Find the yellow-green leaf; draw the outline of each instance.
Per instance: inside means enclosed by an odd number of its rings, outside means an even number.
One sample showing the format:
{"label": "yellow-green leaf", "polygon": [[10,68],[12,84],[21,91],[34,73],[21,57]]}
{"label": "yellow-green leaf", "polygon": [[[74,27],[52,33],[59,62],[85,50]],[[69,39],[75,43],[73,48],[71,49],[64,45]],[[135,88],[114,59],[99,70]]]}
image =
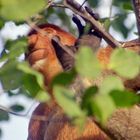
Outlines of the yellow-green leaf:
{"label": "yellow-green leaf", "polygon": [[124,88],[123,84],[120,78],[115,76],[109,76],[105,78],[101,84],[99,91],[101,94],[108,94],[113,90],[117,90],[115,89],[119,90],[123,90]]}
{"label": "yellow-green leaf", "polygon": [[118,48],[120,49],[117,49],[112,53],[110,61],[109,67],[112,69],[121,76],[125,77],[126,78],[133,78],[138,75],[138,74],[140,71],[140,56],[134,52],[129,50],[126,50],[122,48]]}
{"label": "yellow-green leaf", "polygon": [[82,47],[79,51],[76,57],[76,64],[75,62],[77,72],[83,76],[90,78],[97,78],[95,77],[99,76],[100,72],[101,72],[101,68],[96,56],[93,53],[91,49],[91,48],[84,46],[86,47]]}
{"label": "yellow-green leaf", "polygon": [[29,17],[40,11],[45,5],[45,0],[1,0],[0,7],[0,16],[9,20],[17,20],[15,21],[21,20],[25,20]]}

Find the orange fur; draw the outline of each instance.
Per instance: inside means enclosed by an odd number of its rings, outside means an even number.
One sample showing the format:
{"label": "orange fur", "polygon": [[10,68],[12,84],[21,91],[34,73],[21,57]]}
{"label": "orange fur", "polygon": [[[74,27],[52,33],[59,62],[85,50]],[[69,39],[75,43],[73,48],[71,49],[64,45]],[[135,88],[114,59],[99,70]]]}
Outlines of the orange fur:
{"label": "orange fur", "polygon": [[[62,44],[62,45],[73,46],[76,41],[76,38],[72,35],[64,31],[58,27],[54,25],[48,24],[44,25],[43,24],[43,29],[40,30],[44,32],[42,33],[41,33],[33,31],[29,34],[28,40],[29,46],[29,50],[28,54],[27,59],[33,68],[34,68],[42,73],[44,73],[43,74],[45,78],[45,84],[48,85],[52,80],[54,76],[63,71],[62,67],[58,59],[57,58],[55,51],[52,45],[51,40],[54,36],[58,36],[59,37]],[[42,26],[41,27],[42,29]]]}
{"label": "orange fur", "polygon": [[[38,106],[33,113],[29,126],[29,131],[28,140],[43,140],[41,139],[48,140],[84,140],[89,139],[100,140],[104,140],[108,139],[107,137],[98,127],[92,120],[88,120],[82,135],[79,135],[78,128],[75,127],[70,124],[67,117],[64,114],[61,108],[53,102],[50,105],[42,103],[38,105]],[[52,80],[55,75],[63,71],[62,67],[58,59],[57,58],[55,51],[51,42],[51,39],[55,36],[59,37],[61,43],[65,46],[69,46],[70,47],[75,45],[76,39],[74,36],[69,33],[68,33],[56,26],[55,25],[47,24],[48,25],[44,25],[40,26],[42,32],[44,33],[40,33],[35,31],[31,31],[28,38],[29,46],[29,50],[27,54],[27,59],[33,68],[39,71],[44,75],[45,80],[45,84],[47,87]],[[41,121],[34,117],[36,115],[46,116],[46,121]],[[60,121],[54,123],[53,119],[55,120],[59,119]]]}
{"label": "orange fur", "polygon": [[[85,128],[81,135],[79,135],[78,130],[76,127],[70,125],[70,124],[67,118],[64,114],[62,110],[56,103],[52,102],[50,105],[41,103],[35,110],[33,113],[30,123],[29,128],[29,133],[28,140],[105,140],[109,139],[101,130],[91,119],[86,123]],[[61,29],[57,26],[50,24],[47,24],[39,26],[43,32],[43,34],[35,31],[31,31],[28,38],[29,46],[29,51],[27,55],[27,59],[33,68],[39,71],[44,75],[45,81],[45,85],[48,86],[52,80],[56,75],[57,74],[63,71],[63,69],[56,55],[55,51],[51,42],[51,39],[55,36],[59,37],[62,44],[62,45],[67,46],[74,46],[76,39],[74,36],[67,32]],[[108,46],[108,47],[104,48],[100,48],[97,53],[97,56],[100,62],[103,66],[105,68],[107,67],[105,66],[109,63],[110,57],[110,56],[113,50],[112,48]],[[47,120],[43,122],[34,118],[34,115],[38,115],[45,116]],[[131,49],[139,53],[140,49],[139,45],[136,47],[129,47],[127,43],[123,46],[125,47]],[[60,122],[56,122],[52,120],[57,120],[58,118]]]}

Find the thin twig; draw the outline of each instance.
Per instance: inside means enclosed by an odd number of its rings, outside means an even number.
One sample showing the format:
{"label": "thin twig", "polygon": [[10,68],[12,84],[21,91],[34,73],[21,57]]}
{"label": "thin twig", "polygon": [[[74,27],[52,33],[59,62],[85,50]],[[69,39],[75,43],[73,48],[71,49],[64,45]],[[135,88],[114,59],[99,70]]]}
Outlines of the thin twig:
{"label": "thin twig", "polygon": [[1,105],[0,106],[0,110],[1,110],[10,114],[18,116],[23,117],[27,116],[26,112],[25,114],[20,114],[15,112],[8,108]]}
{"label": "thin twig", "polygon": [[75,54],[66,46],[63,45],[57,36],[55,36],[51,39],[54,41],[58,44],[61,48],[62,49],[73,58],[75,58]]}
{"label": "thin twig", "polygon": [[65,8],[69,8],[63,4],[53,3],[49,6],[52,7],[56,7]]}
{"label": "thin twig", "polygon": [[41,115],[31,115],[33,116],[27,115],[30,113],[21,114],[14,112],[10,109],[1,105],[0,106],[0,110],[1,110],[10,114],[20,117],[24,117],[25,119],[25,117],[30,119],[31,118],[34,120],[42,121],[47,122],[53,122],[58,123],[68,121],[68,118],[62,120],[60,119],[53,119],[49,120],[48,118],[49,117],[45,115],[47,114]]}
{"label": "thin twig", "polygon": [[76,1],[64,0],[63,6],[61,3],[61,5],[59,4],[54,3],[49,7],[58,7],[67,8],[71,10],[76,14],[77,14],[85,19],[90,22],[98,33],[106,40],[108,44],[110,44],[113,48],[121,46],[121,44],[108,33],[105,31],[104,27],[89,14],[82,6],[81,8],[81,4],[80,6]]}
{"label": "thin twig", "polygon": [[48,5],[44,8],[47,9],[53,4],[53,0],[48,0],[47,4]]}
{"label": "thin twig", "polygon": [[[40,29],[36,24],[36,22],[34,22],[30,19],[29,18],[26,20],[27,24],[32,28],[30,29],[33,29],[39,33],[43,35],[47,35],[47,33],[43,30]],[[51,6],[53,5],[53,0],[49,0],[46,6],[45,5],[45,9],[47,9]],[[41,18],[43,18],[41,15],[37,14],[31,17],[34,17],[32,18],[38,19],[38,17]]]}
{"label": "thin twig", "polygon": [[91,23],[97,32],[106,40],[108,44],[110,44],[113,48],[121,46],[121,44],[107,32],[106,31],[104,27],[89,14],[88,13],[84,8],[81,8],[79,11],[80,6],[76,1],[64,0],[64,6],[68,7],[70,9],[75,13],[82,17]]}

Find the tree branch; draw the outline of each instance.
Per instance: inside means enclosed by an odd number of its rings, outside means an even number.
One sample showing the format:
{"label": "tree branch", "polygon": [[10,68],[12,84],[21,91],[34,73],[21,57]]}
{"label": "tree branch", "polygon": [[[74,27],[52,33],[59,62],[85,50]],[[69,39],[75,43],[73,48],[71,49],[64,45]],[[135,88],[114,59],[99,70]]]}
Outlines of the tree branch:
{"label": "tree branch", "polygon": [[104,38],[106,42],[112,46],[113,48],[121,46],[121,44],[114,38],[109,34],[101,24],[100,22],[96,21],[97,20],[93,18],[95,17],[93,17],[82,7],[81,6],[81,5],[74,0],[64,0],[64,6],[68,8],[74,12],[75,13],[82,17],[91,23],[95,30]]}
{"label": "tree branch", "polygon": [[132,0],[133,4],[133,7],[134,9],[137,22],[137,25],[139,38],[140,40],[140,0]]}
{"label": "tree branch", "polygon": [[94,28],[103,38],[107,43],[111,45],[112,48],[113,46],[113,48],[121,46],[121,44],[114,38],[109,34],[101,24],[101,23],[96,20],[95,17],[94,17],[87,12],[87,10],[82,7],[81,6],[80,4],[73,0],[64,0],[64,3],[62,4],[53,3],[49,6],[52,7],[54,7],[67,8],[71,10],[76,14],[77,14],[83,18],[91,23]]}

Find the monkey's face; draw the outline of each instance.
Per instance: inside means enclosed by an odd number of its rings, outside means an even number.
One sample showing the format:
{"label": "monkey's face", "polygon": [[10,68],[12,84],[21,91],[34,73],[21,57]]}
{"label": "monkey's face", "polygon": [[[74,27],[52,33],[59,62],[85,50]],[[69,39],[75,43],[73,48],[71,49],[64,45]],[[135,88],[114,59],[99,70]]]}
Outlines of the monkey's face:
{"label": "monkey's face", "polygon": [[53,47],[49,38],[48,37],[48,36],[43,35],[39,33],[31,35],[28,39],[29,45],[28,50],[28,54],[27,59],[28,59],[30,64],[32,65],[36,63],[38,61],[44,59],[49,55],[53,55],[51,56],[55,55],[52,53],[55,53]]}
{"label": "monkey's face", "polygon": [[76,38],[69,33],[65,31],[54,25],[48,24],[44,25],[39,26],[40,30],[38,32],[34,30],[30,32],[28,38],[28,42],[29,46],[28,47],[28,51],[26,55],[26,58],[29,62],[32,67],[42,73],[45,79],[45,84],[48,85],[55,75],[63,71],[63,69],[58,57],[57,58],[55,47],[53,43],[52,45],[52,41],[53,37],[57,36],[58,37],[60,42],[65,46],[65,45],[69,46],[73,46],[75,44]]}

